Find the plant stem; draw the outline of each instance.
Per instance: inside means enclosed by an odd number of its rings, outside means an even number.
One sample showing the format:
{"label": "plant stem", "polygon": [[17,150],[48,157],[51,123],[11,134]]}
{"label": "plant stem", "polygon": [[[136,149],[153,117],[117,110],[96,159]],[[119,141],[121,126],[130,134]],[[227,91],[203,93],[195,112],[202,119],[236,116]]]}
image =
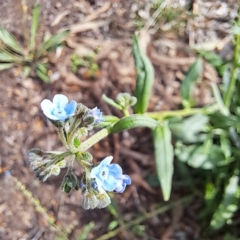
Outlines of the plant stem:
{"label": "plant stem", "polygon": [[[147,213],[143,216],[141,216],[125,224],[125,228],[129,229],[130,227],[138,225],[144,221],[153,217],[157,215],[165,212],[171,209],[172,208],[177,206],[183,203],[185,203],[191,200],[193,196],[188,196],[178,201],[171,203],[165,206],[162,206],[148,213]],[[120,227],[116,229],[107,233],[96,239],[94,240],[106,240],[111,238],[115,236],[120,232],[122,231],[122,228]]]}
{"label": "plant stem", "polygon": [[113,125],[111,125],[103,129],[98,132],[82,143],[79,149],[80,152],[84,152],[85,151],[91,147],[96,143],[98,142],[109,135],[111,133],[111,129]]}
{"label": "plant stem", "polygon": [[126,115],[126,117],[129,116],[130,116],[128,109],[124,108],[122,111],[125,117]]}
{"label": "plant stem", "polygon": [[[239,69],[238,70],[238,65],[240,42],[240,35],[238,32],[235,37],[235,43],[233,61],[233,68],[231,74],[230,82],[227,89],[226,93],[224,97],[224,102],[225,106],[229,109],[231,102],[232,97],[235,87],[237,78],[237,74]],[[238,22],[237,24],[239,28],[240,26],[240,8],[239,6],[238,13]]]}
{"label": "plant stem", "polygon": [[144,113],[144,115],[155,119],[157,120],[161,120],[167,117],[170,117],[179,116],[183,117],[199,113],[206,114],[208,114],[216,111],[217,109],[218,111],[218,106],[214,104],[214,105],[209,106],[204,108],[191,108],[179,110],[172,111],[168,111],[154,112]]}
{"label": "plant stem", "polygon": [[[192,115],[198,113],[208,114],[218,110],[218,106],[217,104],[204,108],[197,108],[187,109],[172,111],[168,111],[156,112],[146,113],[142,115],[136,114],[132,115],[129,117],[125,117],[116,122],[101,130],[89,138],[80,145],[79,150],[80,152],[84,152],[98,142],[112,133],[116,133],[121,131],[125,129],[124,128],[121,123],[130,117],[133,121],[134,123],[134,118],[139,118],[137,119],[143,118],[138,123],[130,124],[125,130],[136,127],[147,127],[152,128],[156,127],[158,123],[154,120],[162,120],[166,117],[175,116],[185,116]],[[144,119],[144,117],[148,117],[150,119]]]}

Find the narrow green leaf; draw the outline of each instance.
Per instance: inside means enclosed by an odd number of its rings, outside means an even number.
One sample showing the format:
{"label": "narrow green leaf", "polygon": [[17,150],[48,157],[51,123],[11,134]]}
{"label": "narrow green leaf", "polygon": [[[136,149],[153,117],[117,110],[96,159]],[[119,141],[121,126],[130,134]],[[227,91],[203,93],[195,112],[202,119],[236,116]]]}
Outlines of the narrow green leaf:
{"label": "narrow green leaf", "polygon": [[157,127],[158,123],[157,121],[151,118],[144,116],[136,114],[128,117],[125,117],[121,119],[115,124],[111,130],[111,133],[115,133],[132,128],[139,127],[147,127],[153,129]]}
{"label": "narrow green leaf", "polygon": [[211,83],[211,85],[214,97],[218,105],[220,111],[223,115],[227,116],[229,115],[229,111],[225,106],[223,102],[223,100],[220,92],[216,83]]}
{"label": "narrow green leaf", "polygon": [[180,88],[180,92],[183,99],[183,105],[184,105],[188,107],[192,106],[192,96],[191,96],[194,85],[197,80],[202,72],[202,59],[200,58],[198,58],[190,67],[183,80]]}
{"label": "narrow green leaf", "polygon": [[99,123],[97,127],[102,128],[109,126],[109,125],[114,123],[118,121],[120,119],[114,116],[103,116],[104,121],[103,119],[103,121]]}
{"label": "narrow green leaf", "polygon": [[34,5],[33,11],[32,22],[31,31],[30,46],[30,50],[33,52],[35,48],[36,36],[37,28],[38,28],[40,12],[40,8],[39,4],[35,6]]}
{"label": "narrow green leaf", "polygon": [[50,78],[48,74],[48,70],[46,66],[43,64],[38,63],[36,67],[36,73],[39,78],[45,82],[48,83],[50,82]]}
{"label": "narrow green leaf", "polygon": [[23,70],[24,75],[26,78],[30,75],[31,71],[31,67],[29,66],[25,66]]}
{"label": "narrow green leaf", "polygon": [[226,62],[224,62],[220,56],[215,53],[211,51],[211,52],[203,50],[200,50],[198,51],[203,58],[211,65],[215,68],[220,76],[223,76],[224,72],[227,68],[227,66]]}
{"label": "narrow green leaf", "polygon": [[15,58],[13,54],[3,51],[1,52],[0,53],[0,62],[4,62],[5,63],[10,62],[8,63],[13,62],[15,61]]}
{"label": "narrow green leaf", "polygon": [[137,72],[137,76],[136,87],[134,92],[134,96],[137,98],[137,102],[135,106],[134,107],[134,111],[137,113],[143,113],[147,110],[149,102],[151,95],[152,88],[154,80],[154,70],[153,66],[148,57],[144,54],[139,45],[137,36],[135,35],[133,39],[133,41],[132,50],[136,68]]}
{"label": "narrow green leaf", "polygon": [[69,32],[67,29],[66,31],[64,31],[54,35],[44,42],[42,44],[37,52],[36,57],[37,58],[39,58],[45,50],[46,51],[50,51],[54,50],[61,44],[63,39]]}
{"label": "narrow green leaf", "polygon": [[0,71],[11,68],[15,65],[12,63],[0,63]]}
{"label": "narrow green leaf", "polygon": [[239,178],[237,175],[233,175],[230,179],[228,185],[226,186],[223,199],[218,209],[213,216],[213,217],[211,221],[211,228],[214,230],[220,229],[227,221],[231,221],[232,215],[236,212],[238,208],[238,204],[240,195]]}
{"label": "narrow green leaf", "polygon": [[2,27],[0,27],[0,41],[1,41],[8,47],[17,53],[21,55],[23,55],[24,51],[21,46],[20,46],[16,40],[7,30]]}
{"label": "narrow green leaf", "polygon": [[172,177],[174,168],[173,165],[173,158],[174,156],[173,151],[173,147],[171,141],[171,132],[168,125],[168,122],[163,122],[162,125],[157,126],[153,131],[154,145],[155,153],[155,157],[157,168],[157,172],[158,176],[161,186],[164,200],[167,201],[169,200],[171,191],[172,183]]}

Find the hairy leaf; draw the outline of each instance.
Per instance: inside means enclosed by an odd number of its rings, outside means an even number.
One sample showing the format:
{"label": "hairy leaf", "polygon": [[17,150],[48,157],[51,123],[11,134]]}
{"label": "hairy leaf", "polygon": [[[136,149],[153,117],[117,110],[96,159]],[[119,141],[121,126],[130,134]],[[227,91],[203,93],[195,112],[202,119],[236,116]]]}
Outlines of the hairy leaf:
{"label": "hairy leaf", "polygon": [[173,166],[173,147],[171,141],[171,132],[170,130],[167,122],[163,122],[162,125],[157,126],[153,132],[155,154],[155,157],[158,177],[161,185],[164,201],[169,201],[172,184]]}
{"label": "hairy leaf", "polygon": [[152,88],[154,80],[154,69],[148,57],[141,50],[139,45],[137,36],[135,35],[133,39],[133,43],[132,48],[133,55],[137,72],[137,78],[136,87],[134,93],[135,97],[137,98],[137,102],[134,107],[134,111],[137,113],[142,113],[146,112],[149,102],[151,95]]}
{"label": "hairy leaf", "polygon": [[218,209],[213,216],[212,220],[211,221],[211,229],[216,230],[222,227],[226,222],[227,221],[231,219],[233,215],[237,210],[238,208],[238,204],[240,195],[239,178],[237,175],[233,175],[230,179],[228,185],[226,186],[223,199]]}
{"label": "hairy leaf", "polygon": [[125,117],[118,121],[113,127],[111,131],[111,133],[115,133],[119,132],[123,130],[129,129],[137,127],[147,127],[153,129],[156,127],[157,127],[158,123],[157,121],[149,117],[141,115],[136,114],[128,117]]}
{"label": "hairy leaf", "polygon": [[192,91],[195,83],[198,79],[200,75],[202,72],[202,59],[200,58],[198,58],[190,67],[183,80],[180,88],[180,92],[183,99],[183,105],[187,107],[191,107],[193,105],[192,102]]}

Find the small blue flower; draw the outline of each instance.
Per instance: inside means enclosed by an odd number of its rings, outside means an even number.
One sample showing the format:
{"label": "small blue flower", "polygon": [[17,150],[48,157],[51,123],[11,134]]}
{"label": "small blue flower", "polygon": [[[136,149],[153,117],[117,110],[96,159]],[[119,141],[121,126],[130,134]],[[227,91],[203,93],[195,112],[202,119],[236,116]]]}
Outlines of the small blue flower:
{"label": "small blue flower", "polygon": [[117,187],[113,190],[116,192],[121,193],[125,190],[126,186],[126,185],[130,185],[131,183],[131,178],[127,175],[122,175],[120,179],[117,180]]}
{"label": "small blue flower", "polygon": [[72,100],[69,104],[68,102],[68,98],[64,95],[60,94],[56,94],[58,95],[54,95],[53,102],[49,101],[51,100],[45,99],[41,102],[41,108],[46,117],[50,119],[55,121],[58,120],[63,122],[71,116],[73,116],[75,112],[77,105],[76,101]]}
{"label": "small blue flower", "polygon": [[97,124],[105,120],[102,118],[102,112],[96,107],[94,108],[90,111],[89,115],[94,117],[94,123]]}
{"label": "small blue flower", "polygon": [[110,156],[102,160],[100,164],[92,169],[90,175],[91,178],[95,179],[99,189],[103,188],[104,190],[111,191],[115,191],[121,193],[125,190],[126,185],[130,185],[131,184],[131,180],[129,176],[127,175],[122,175],[122,168],[117,164],[110,164],[113,158],[114,157]]}

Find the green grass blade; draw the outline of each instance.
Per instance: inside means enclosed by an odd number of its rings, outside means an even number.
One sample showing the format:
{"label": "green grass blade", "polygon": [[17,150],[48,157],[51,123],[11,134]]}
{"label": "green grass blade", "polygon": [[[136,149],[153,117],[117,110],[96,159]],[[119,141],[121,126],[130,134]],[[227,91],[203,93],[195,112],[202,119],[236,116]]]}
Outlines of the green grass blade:
{"label": "green grass blade", "polygon": [[0,71],[8,69],[13,67],[15,65],[12,63],[0,63]]}
{"label": "green grass blade", "polygon": [[44,53],[42,52],[48,51],[52,51],[54,50],[62,43],[63,39],[69,32],[68,30],[61,32],[50,37],[49,39],[42,43],[42,44],[37,52],[36,57],[38,58]]}
{"label": "green grass blade", "polygon": [[192,95],[191,97],[193,87],[195,83],[199,77],[202,71],[202,59],[200,58],[198,58],[190,67],[183,80],[180,88],[180,92],[183,99],[182,102],[185,107],[191,107],[192,105]]}
{"label": "green grass blade", "polygon": [[40,13],[40,7],[41,6],[38,5],[34,6],[33,11],[32,22],[31,31],[30,46],[29,46],[31,51],[33,52],[35,48],[36,38],[36,33],[38,28]]}
{"label": "green grass blade", "polygon": [[154,69],[152,64],[147,56],[141,50],[139,45],[137,36],[135,35],[133,39],[133,41],[132,50],[136,68],[137,72],[137,78],[136,87],[134,92],[134,96],[137,98],[137,102],[135,106],[134,107],[134,111],[137,113],[142,113],[146,112],[149,102],[151,95],[152,88],[154,80]]}
{"label": "green grass blade", "polygon": [[48,70],[46,66],[43,64],[38,63],[36,69],[36,73],[38,77],[46,83],[49,83],[50,82],[50,78],[48,74]]}
{"label": "green grass blade", "polygon": [[164,200],[167,201],[169,200],[171,191],[172,183],[172,177],[174,168],[173,165],[173,156],[174,158],[173,147],[171,141],[171,132],[168,125],[168,122],[164,122],[153,130],[154,147],[155,151],[155,157],[158,177],[161,185]]}
{"label": "green grass blade", "polygon": [[20,46],[16,40],[7,30],[2,27],[0,27],[0,41],[2,42],[9,48],[15,52],[21,55],[24,55],[24,51],[21,46]]}
{"label": "green grass blade", "polygon": [[7,63],[14,62],[16,58],[15,58],[13,54],[3,51],[1,52],[0,53],[0,62],[2,62]]}

